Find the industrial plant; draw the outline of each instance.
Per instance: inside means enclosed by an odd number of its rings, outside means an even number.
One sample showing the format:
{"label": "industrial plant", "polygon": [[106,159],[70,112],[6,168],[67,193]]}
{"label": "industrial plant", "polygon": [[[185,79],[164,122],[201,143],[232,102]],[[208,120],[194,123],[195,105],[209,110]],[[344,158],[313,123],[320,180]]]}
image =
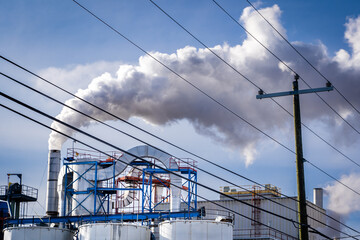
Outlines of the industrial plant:
{"label": "industrial plant", "polygon": [[[297,212],[297,203],[295,198],[283,197],[279,188],[273,185],[236,187],[232,186],[223,186],[220,190],[220,198],[216,200],[198,201],[197,162],[191,159],[179,159],[152,147],[144,145],[132,148],[126,152],[101,152],[72,148],[63,156],[59,150],[49,150],[46,204],[46,217],[24,217],[26,203],[37,200],[38,190],[23,184],[21,174],[8,174],[8,177],[19,177],[19,182],[9,184],[0,187],[2,236],[6,240],[37,239],[78,240],[107,239],[136,239],[143,240],[158,239],[162,240],[193,239],[221,240],[244,239],[280,239],[287,240],[298,239]],[[324,229],[327,221],[322,198],[322,189],[314,189],[314,203],[308,202],[308,210],[309,224],[319,230]],[[310,240],[317,239],[318,233],[309,233]]]}

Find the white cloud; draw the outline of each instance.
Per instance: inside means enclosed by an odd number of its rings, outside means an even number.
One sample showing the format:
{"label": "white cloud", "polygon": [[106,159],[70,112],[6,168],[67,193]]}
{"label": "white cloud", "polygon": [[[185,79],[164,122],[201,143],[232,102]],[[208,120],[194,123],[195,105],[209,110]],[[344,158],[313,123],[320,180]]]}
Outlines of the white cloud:
{"label": "white cloud", "polygon": [[342,176],[339,181],[345,185],[340,184],[339,182],[335,182],[325,187],[325,192],[329,195],[329,199],[328,208],[332,211],[342,215],[347,215],[353,212],[360,211],[360,196],[353,191],[345,187],[344,185],[348,186],[354,190],[360,193],[360,173],[352,173],[354,174],[346,175]]}
{"label": "white cloud", "polygon": [[343,69],[356,68],[358,69],[360,66],[360,16],[356,18],[349,18],[347,23],[345,25],[346,27],[345,38],[349,44],[352,50],[352,53],[349,53],[343,49],[341,49],[337,52],[335,58],[334,56],[334,60],[338,62],[339,64]]}

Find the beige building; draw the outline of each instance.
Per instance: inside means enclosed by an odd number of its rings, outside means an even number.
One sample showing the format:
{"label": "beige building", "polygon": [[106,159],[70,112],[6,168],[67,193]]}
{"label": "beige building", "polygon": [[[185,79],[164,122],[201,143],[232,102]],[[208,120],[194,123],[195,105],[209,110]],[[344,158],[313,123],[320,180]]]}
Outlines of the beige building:
{"label": "beige building", "polygon": [[[198,208],[205,207],[207,214],[206,218],[212,218],[212,215],[221,215],[233,217],[234,230],[233,239],[280,239],[287,240],[298,239],[298,225],[294,222],[298,222],[298,217],[296,212],[297,206],[296,197],[282,197],[280,193],[280,189],[267,183],[264,188],[256,186],[245,187],[248,191],[234,187],[227,186],[221,188],[221,192],[250,204],[250,206],[221,195],[219,200],[214,200],[215,204],[211,202],[203,201],[198,202]],[[314,189],[314,203],[307,201],[308,206],[307,211],[308,217],[308,224],[312,227],[319,231],[327,234],[330,232],[324,224],[327,224],[326,210],[322,206],[323,202],[322,189]],[[292,222],[262,211],[251,206],[256,206],[295,221]],[[309,233],[309,240],[324,239],[319,234]],[[230,212],[220,207],[220,205],[246,216],[246,218]],[[258,224],[250,219],[253,219],[263,224]],[[338,237],[338,235],[333,236],[328,236],[333,238]],[[253,194],[254,191],[258,194]]]}

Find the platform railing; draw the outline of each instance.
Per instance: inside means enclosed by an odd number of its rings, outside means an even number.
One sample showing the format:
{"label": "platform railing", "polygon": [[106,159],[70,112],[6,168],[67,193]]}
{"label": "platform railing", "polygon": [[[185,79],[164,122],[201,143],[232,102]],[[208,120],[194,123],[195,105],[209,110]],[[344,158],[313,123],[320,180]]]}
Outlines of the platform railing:
{"label": "platform railing", "polygon": [[21,188],[21,193],[24,195],[35,198],[37,199],[38,195],[38,189],[25,185],[22,185]]}
{"label": "platform railing", "polygon": [[[37,200],[38,194],[38,189],[25,185],[21,185],[21,194],[22,194],[29,197],[36,198]],[[9,187],[7,186],[9,185],[4,185],[0,186],[0,196],[4,196],[8,194]]]}

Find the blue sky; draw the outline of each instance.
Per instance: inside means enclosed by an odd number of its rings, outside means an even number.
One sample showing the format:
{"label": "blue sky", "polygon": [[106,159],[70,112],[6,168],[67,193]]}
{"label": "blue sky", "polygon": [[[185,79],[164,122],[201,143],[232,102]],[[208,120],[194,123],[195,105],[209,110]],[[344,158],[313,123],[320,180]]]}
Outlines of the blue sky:
{"label": "blue sky", "polygon": [[[92,80],[108,71],[114,79],[120,65],[138,66],[143,53],[93,18],[71,1],[19,1],[2,1],[0,7],[0,53],[4,56],[75,92],[80,88],[85,89]],[[215,107],[184,85],[175,85],[186,93],[188,97],[200,101],[205,110],[212,109],[204,117],[187,113],[182,116],[173,116],[168,119],[141,112],[130,116],[131,121],[195,153],[235,169],[240,173],[259,182],[277,185],[288,195],[296,195],[296,185],[294,156],[281,147],[256,133],[242,122],[237,123],[224,112],[218,111],[223,118],[215,117]],[[271,1],[253,3],[260,9],[267,8],[284,30],[289,40],[297,45],[352,102],[359,110],[359,81],[354,80],[360,70],[355,51],[344,37],[350,19],[358,19],[360,12],[360,3],[356,1],[297,1]],[[291,74],[279,70],[275,59],[266,56],[261,46],[243,44],[249,38],[243,30],[235,24],[211,1],[155,1],[166,11],[210,47],[220,45],[220,51],[232,61],[253,80],[270,92],[285,91],[291,88]],[[187,46],[192,46],[198,49],[204,48],[176,25],[148,1],[79,1],[95,13],[146,50],[170,55]],[[1,124],[0,153],[0,182],[6,183],[6,172],[23,172],[25,184],[40,188],[40,203],[44,205],[48,140],[50,131],[17,116],[4,109],[0,109]],[[225,90],[237,95],[224,97],[225,102],[236,109],[239,102],[239,112],[269,134],[294,150],[292,119],[268,100],[251,100],[257,92],[227,69],[226,76],[237,78],[242,84],[230,82],[230,86],[239,87],[237,91]],[[356,161],[359,154],[359,136],[350,129],[314,96],[304,96],[302,102],[304,122],[335,146]],[[304,152],[305,157],[335,177],[346,181],[348,176],[360,176],[360,169],[345,159],[307,131],[303,130]],[[260,38],[268,34],[268,46],[311,82],[311,87],[322,87],[325,82],[283,43],[271,35],[271,30],[264,23],[258,27],[249,16],[242,19]],[[60,113],[61,107],[3,78],[1,79],[0,90],[55,115]],[[0,71],[20,79],[65,101],[71,97],[45,86],[36,79],[1,61]],[[307,198],[312,200],[312,188],[334,185],[334,181],[310,166],[306,165]],[[359,116],[350,109],[337,93],[325,93],[324,98],[360,130]],[[139,144],[122,136],[117,136],[97,125],[91,125],[85,129],[127,149]],[[244,8],[250,7],[245,1],[217,1],[237,20],[243,15]],[[114,121],[110,122],[115,125],[149,141],[180,157],[189,156]],[[192,81],[197,81],[211,93],[218,97],[222,96],[213,85],[204,85],[204,78],[196,73],[183,71],[184,75]],[[166,79],[179,80],[156,65],[151,65],[153,72]],[[347,221],[355,226],[360,226],[359,215],[360,207],[356,207],[355,211],[350,214]],[[222,123],[223,119],[244,136],[244,140],[233,137]],[[205,53],[186,49],[184,55],[192,53],[215,64],[215,60]],[[268,60],[259,61],[251,55],[245,55],[248,46],[255,46],[253,50]],[[200,173],[199,181],[209,183],[217,187],[225,185]],[[345,63],[337,58],[340,48],[354,57]],[[245,147],[249,151],[257,151],[251,164],[246,164]],[[292,112],[290,97],[278,100]],[[220,175],[228,177],[228,175],[205,164],[199,163]],[[244,180],[232,177],[232,181],[248,185]],[[62,150],[71,146],[71,141],[65,141]],[[1,98],[1,103],[14,105]],[[36,206],[34,211],[41,212],[41,207]],[[228,51],[223,47],[227,44],[232,50]],[[37,117],[50,125],[51,121]],[[349,203],[355,200],[349,193]],[[237,56],[242,64],[230,56]],[[203,192],[214,198],[218,196]],[[236,45],[244,47],[238,51]],[[104,81],[105,77],[100,77],[99,82]],[[249,147],[250,138],[254,145]],[[181,67],[188,67],[185,61]],[[280,8],[277,12],[274,3]],[[360,190],[358,185],[351,187]],[[218,65],[220,70],[226,67]]]}

